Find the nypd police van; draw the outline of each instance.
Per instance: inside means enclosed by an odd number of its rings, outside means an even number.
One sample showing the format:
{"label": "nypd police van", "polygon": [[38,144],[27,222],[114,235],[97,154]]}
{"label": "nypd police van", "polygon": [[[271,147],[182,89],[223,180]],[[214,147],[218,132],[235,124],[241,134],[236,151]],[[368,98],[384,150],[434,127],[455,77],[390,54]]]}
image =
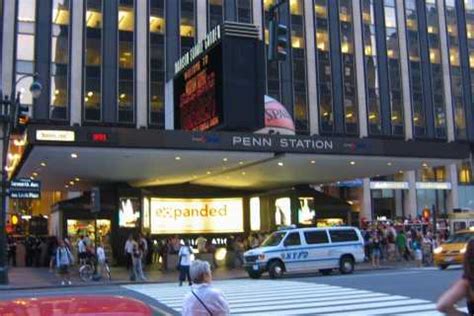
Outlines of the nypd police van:
{"label": "nypd police van", "polygon": [[348,274],[353,272],[355,264],[364,261],[364,240],[359,230],[354,227],[329,227],[327,228],[293,228],[280,230],[273,233],[257,248],[248,251],[244,253],[245,268],[251,278],[259,278],[264,272],[268,272],[271,278],[279,278],[286,272],[300,272],[319,271],[323,274],[330,274],[334,269],[338,269],[343,274]]}

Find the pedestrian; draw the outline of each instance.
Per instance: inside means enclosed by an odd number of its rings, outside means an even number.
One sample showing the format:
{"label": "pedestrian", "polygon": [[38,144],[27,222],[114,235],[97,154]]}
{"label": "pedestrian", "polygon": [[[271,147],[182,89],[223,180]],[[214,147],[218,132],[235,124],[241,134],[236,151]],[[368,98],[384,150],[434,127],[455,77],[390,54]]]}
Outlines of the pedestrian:
{"label": "pedestrian", "polygon": [[186,316],[203,315],[211,315],[216,316],[229,315],[230,311],[228,303],[222,292],[218,289],[212,286],[212,275],[209,262],[197,260],[191,264],[190,271],[191,279],[194,284],[191,289],[191,292],[186,295],[183,303],[182,314]]}
{"label": "pedestrian", "polygon": [[9,266],[10,264],[14,267],[16,267],[17,264],[16,259],[17,244],[15,239],[13,236],[9,235],[8,240],[8,244],[7,242],[8,248],[8,262]]}
{"label": "pedestrian", "polygon": [[98,272],[100,276],[103,276],[103,273],[105,269],[106,259],[105,251],[104,246],[102,242],[100,242],[97,248],[96,252],[98,267]]}
{"label": "pedestrian", "polygon": [[87,259],[87,245],[83,235],[81,235],[79,240],[77,244],[78,252],[79,264],[81,265],[85,264],[85,263]]}
{"label": "pedestrian", "polygon": [[148,246],[148,242],[146,238],[141,234],[139,234],[138,245],[141,253],[142,259],[142,267],[146,265],[147,261],[146,259],[149,251],[148,252],[149,247]]}
{"label": "pedestrian", "polygon": [[189,285],[192,285],[192,283],[190,275],[191,255],[193,254],[192,248],[191,248],[188,240],[186,240],[185,245],[180,248],[178,254],[178,269],[180,273],[179,276],[179,285],[182,286],[182,283],[187,279]]}
{"label": "pedestrian", "polygon": [[419,233],[417,233],[414,238],[412,244],[412,248],[417,267],[421,267],[422,265],[422,258],[421,241],[421,237]]}
{"label": "pedestrian", "polygon": [[199,253],[206,253],[207,251],[206,247],[207,241],[207,239],[201,235],[196,239],[196,243],[197,247]]}
{"label": "pedestrian", "polygon": [[139,245],[140,238],[138,238],[132,242],[133,246],[132,251],[132,267],[131,280],[135,281],[136,280],[141,279],[139,280],[145,281],[146,279],[143,272],[143,251],[141,247]]}
{"label": "pedestrian", "polygon": [[371,248],[372,266],[375,267],[380,267],[380,261],[382,253],[382,243],[380,239],[379,234],[375,231],[371,244],[372,250]]}
{"label": "pedestrian", "polygon": [[127,270],[131,271],[132,265],[133,244],[134,240],[133,241],[133,236],[134,235],[130,234],[126,242],[125,241],[124,252],[126,259],[126,264]]}
{"label": "pedestrian", "polygon": [[74,259],[70,251],[65,245],[64,241],[61,240],[59,243],[59,247],[57,248],[56,255],[56,266],[58,270],[58,273],[61,277],[61,285],[66,285],[66,283],[70,285],[72,284],[71,280],[70,279],[69,267],[73,264],[74,260]]}
{"label": "pedestrian", "polygon": [[467,299],[468,315],[474,315],[474,239],[471,239],[467,246],[464,256],[463,265],[464,272],[462,278],[456,281],[439,299],[437,305],[437,309],[441,312],[448,315],[467,315],[464,313],[460,312],[455,308],[455,304],[465,298]]}
{"label": "pedestrian", "polygon": [[[54,236],[50,238],[50,241],[48,249],[49,257],[50,258],[49,265],[49,271],[52,272],[53,272],[53,267],[55,266],[56,254],[58,246],[58,241],[56,237]],[[66,242],[65,245],[67,248]]]}

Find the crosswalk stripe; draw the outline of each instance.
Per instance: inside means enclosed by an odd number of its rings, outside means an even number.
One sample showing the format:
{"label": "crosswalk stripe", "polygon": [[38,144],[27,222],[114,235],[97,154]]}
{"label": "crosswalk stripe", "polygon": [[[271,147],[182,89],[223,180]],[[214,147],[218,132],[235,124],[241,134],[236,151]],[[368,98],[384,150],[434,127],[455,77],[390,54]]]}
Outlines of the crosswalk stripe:
{"label": "crosswalk stripe", "polygon": [[[419,315],[438,315],[434,303],[429,301],[407,297],[345,287],[304,282],[281,280],[258,280],[238,279],[234,280],[215,281],[213,285],[224,293],[229,304],[232,314],[251,315],[328,314],[366,315],[411,313]],[[177,312],[181,311],[182,306],[185,295],[189,293],[189,286],[179,287],[176,283],[172,284],[162,284],[128,285],[123,287],[153,298]]]}

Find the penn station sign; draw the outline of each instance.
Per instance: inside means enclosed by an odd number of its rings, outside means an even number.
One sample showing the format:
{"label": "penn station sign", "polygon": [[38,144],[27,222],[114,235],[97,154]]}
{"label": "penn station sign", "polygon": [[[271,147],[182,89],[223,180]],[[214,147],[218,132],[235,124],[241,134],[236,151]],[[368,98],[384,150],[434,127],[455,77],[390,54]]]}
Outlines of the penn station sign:
{"label": "penn station sign", "polygon": [[285,137],[273,138],[264,136],[254,135],[250,136],[232,136],[232,146],[239,146],[258,149],[259,148],[279,148],[283,150],[329,150],[329,151],[334,149],[334,144],[332,140],[314,139],[306,139]]}

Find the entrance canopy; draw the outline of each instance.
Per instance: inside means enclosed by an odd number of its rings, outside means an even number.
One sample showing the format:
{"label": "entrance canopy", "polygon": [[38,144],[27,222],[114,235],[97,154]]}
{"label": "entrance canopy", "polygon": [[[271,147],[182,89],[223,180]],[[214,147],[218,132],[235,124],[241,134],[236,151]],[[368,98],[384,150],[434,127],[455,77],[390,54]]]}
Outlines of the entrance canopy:
{"label": "entrance canopy", "polygon": [[453,143],[423,142],[390,140],[247,134],[233,133],[199,133],[176,131],[139,130],[127,128],[59,127],[32,125],[29,129],[25,152],[14,172],[15,177],[32,177],[41,181],[43,189],[52,190],[70,189],[85,190],[93,185],[118,182],[125,182],[138,187],[187,183],[211,186],[248,189],[266,189],[303,184],[319,184],[350,179],[393,174],[406,170],[415,170],[425,166],[437,166],[457,163],[469,157],[470,150],[468,145]]}

